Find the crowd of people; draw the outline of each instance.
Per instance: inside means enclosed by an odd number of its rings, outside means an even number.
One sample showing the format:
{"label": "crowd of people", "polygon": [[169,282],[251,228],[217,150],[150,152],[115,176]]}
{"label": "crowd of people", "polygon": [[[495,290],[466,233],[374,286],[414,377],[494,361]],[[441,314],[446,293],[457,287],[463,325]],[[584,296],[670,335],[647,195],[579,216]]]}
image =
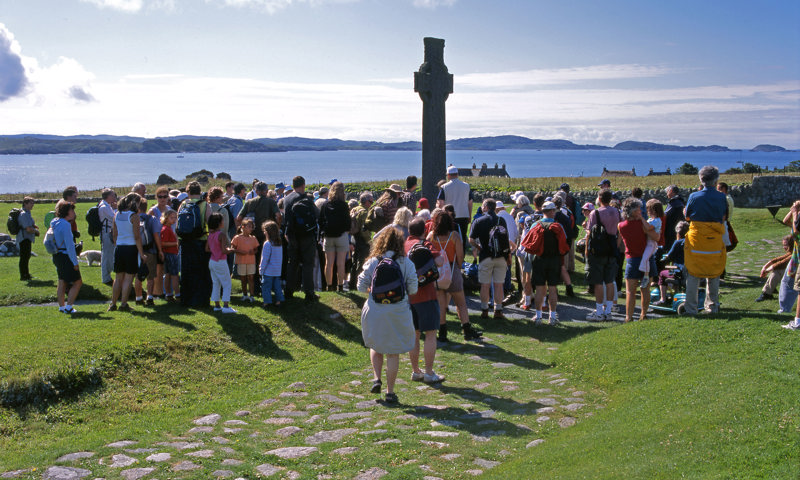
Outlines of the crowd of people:
{"label": "crowd of people", "polygon": [[[453,303],[465,340],[479,340],[483,334],[472,326],[467,312],[465,282],[475,275],[479,288],[481,318],[505,319],[503,307],[518,298],[520,309],[531,312],[534,323],[558,325],[558,286],[565,283],[565,296],[575,296],[571,276],[575,269],[575,249],[584,256],[587,292],[594,295],[595,307],[586,320],[607,321],[620,311],[617,302],[624,279],[625,295],[624,322],[634,321],[638,290],[640,299],[638,321],[647,318],[652,287],[657,287],[656,306],[669,302],[668,289],[677,284],[686,288],[685,315],[698,315],[700,284],[705,284],[704,312],[719,311],[719,281],[725,270],[727,250],[736,244],[730,221],[734,207],[716,167],[703,167],[698,174],[702,187],[689,195],[685,204],[676,185],[668,186],[666,206],[654,198],[642,203],[643,192],[636,188],[623,202],[612,192],[609,180],[602,181],[596,201],[580,205],[564,183],[555,195],[513,193],[511,206],[487,197],[473,218],[473,192],[452,165],[441,183],[434,208],[417,193],[417,177],[408,176],[405,188],[393,183],[376,200],[369,191],[348,202],[343,183],[336,180],[313,193],[306,190],[304,177],[294,177],[290,186],[254,181],[251,189],[234,181],[204,193],[199,183],[191,181],[183,192],[160,186],[155,193],[156,203],[148,208],[145,185],[137,184],[121,200],[113,190],[104,190],[95,213],[102,254],[101,281],[113,288],[108,310],[130,311],[130,288],[138,305],[154,305],[157,299],[195,308],[210,308],[223,314],[237,313],[231,305],[232,277],[241,280],[242,303],[252,303],[260,296],[264,308],[280,308],[301,291],[306,302],[319,301],[318,291],[360,291],[369,293],[362,312],[362,331],[375,374],[372,392],[382,392],[381,372],[386,355],[387,402],[397,402],[394,390],[400,354],[410,353],[413,380],[436,384],[445,379],[433,370],[437,345],[448,341],[446,313]],[[57,269],[59,310],[72,314],[81,285],[75,216],[76,187],[68,187],[57,205],[44,242],[54,244],[53,262]],[[800,286],[800,275],[796,275],[800,237],[800,200],[793,205],[783,222],[793,230],[784,240],[785,254],[767,263],[761,273],[769,278],[757,302],[767,299],[781,286],[781,312],[790,312]],[[20,219],[20,277],[29,279],[30,244],[39,233],[30,213],[34,202],[26,197]],[[800,303],[795,319],[784,327],[800,330]],[[475,258],[473,265],[464,261],[469,248]],[[586,236],[578,238],[581,225]]]}

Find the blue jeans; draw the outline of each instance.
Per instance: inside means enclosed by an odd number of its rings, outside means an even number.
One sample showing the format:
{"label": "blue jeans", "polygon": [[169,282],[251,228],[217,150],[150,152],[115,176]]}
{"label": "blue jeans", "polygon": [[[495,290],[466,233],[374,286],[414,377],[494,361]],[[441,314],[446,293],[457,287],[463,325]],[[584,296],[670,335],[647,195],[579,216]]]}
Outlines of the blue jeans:
{"label": "blue jeans", "polygon": [[272,304],[272,292],[274,292],[276,302],[284,302],[284,297],[281,285],[281,276],[273,276],[261,275],[261,286],[263,302],[265,304]]}
{"label": "blue jeans", "polygon": [[794,279],[793,277],[789,277],[785,272],[782,278],[779,293],[779,307],[785,312],[793,312],[795,302],[798,296],[798,292],[793,289]]}

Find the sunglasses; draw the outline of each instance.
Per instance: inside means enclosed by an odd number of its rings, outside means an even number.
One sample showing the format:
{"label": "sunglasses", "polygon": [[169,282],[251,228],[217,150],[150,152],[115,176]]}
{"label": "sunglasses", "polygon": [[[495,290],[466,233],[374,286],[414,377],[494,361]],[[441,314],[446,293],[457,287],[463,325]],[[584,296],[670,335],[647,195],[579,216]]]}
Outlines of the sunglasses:
{"label": "sunglasses", "polygon": [[167,195],[158,195],[157,198],[161,199],[165,198],[169,198],[169,196]]}

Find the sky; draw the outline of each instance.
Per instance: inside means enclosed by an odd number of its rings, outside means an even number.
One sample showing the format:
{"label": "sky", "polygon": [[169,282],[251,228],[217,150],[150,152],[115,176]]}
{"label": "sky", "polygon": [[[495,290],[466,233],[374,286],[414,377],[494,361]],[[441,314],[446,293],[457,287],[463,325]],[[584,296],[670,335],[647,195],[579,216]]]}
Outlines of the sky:
{"label": "sky", "polygon": [[423,37],[445,39],[444,60],[454,77],[454,91],[446,102],[447,139],[497,135],[519,135],[539,139],[565,139],[580,144],[609,145],[631,140],[680,145],[718,145],[748,149],[764,143],[800,150],[800,2],[793,0],[602,0],[0,0],[0,134],[104,134],[149,137],[181,135],[223,136],[246,139],[293,136],[393,142],[421,139],[422,102],[413,89],[413,74],[423,61]]}

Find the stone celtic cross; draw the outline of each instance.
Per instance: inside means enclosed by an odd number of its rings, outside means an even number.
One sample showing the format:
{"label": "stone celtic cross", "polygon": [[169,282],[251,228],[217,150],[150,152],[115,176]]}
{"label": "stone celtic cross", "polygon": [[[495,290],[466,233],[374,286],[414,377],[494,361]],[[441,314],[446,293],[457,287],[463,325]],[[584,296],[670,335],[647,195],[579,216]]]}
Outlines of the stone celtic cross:
{"label": "stone celtic cross", "polygon": [[427,198],[431,206],[435,205],[435,199],[438,193],[437,182],[445,176],[446,160],[446,137],[445,102],[453,90],[453,75],[449,73],[443,60],[444,46],[444,39],[425,37],[424,42],[424,61],[417,72],[414,72],[414,91],[418,93],[423,103],[422,138],[422,196]]}

